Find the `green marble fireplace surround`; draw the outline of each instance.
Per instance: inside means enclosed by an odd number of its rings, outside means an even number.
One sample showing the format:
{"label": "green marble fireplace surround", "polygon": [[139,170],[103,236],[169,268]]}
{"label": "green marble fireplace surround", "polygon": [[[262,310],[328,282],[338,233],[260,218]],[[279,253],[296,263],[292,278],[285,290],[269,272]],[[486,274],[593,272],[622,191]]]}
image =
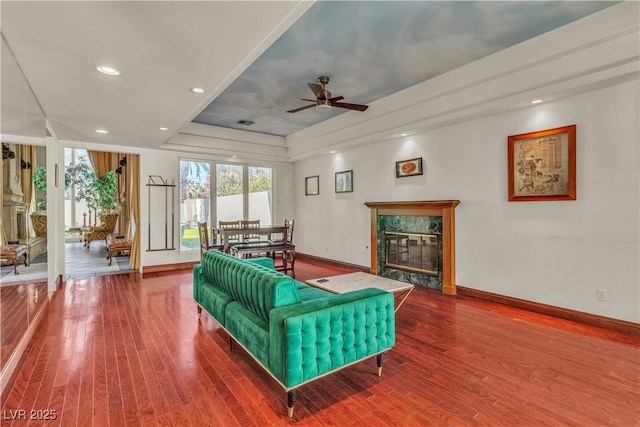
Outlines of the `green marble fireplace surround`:
{"label": "green marble fireplace surround", "polygon": [[[375,202],[364,203],[371,209],[371,273],[440,291],[445,294],[456,295],[455,272],[455,220],[454,209],[460,202],[456,200],[436,201]],[[423,272],[405,268],[397,268],[386,265],[386,253],[385,232],[401,232],[421,234],[432,234],[438,236],[437,255],[437,268],[436,273]]]}

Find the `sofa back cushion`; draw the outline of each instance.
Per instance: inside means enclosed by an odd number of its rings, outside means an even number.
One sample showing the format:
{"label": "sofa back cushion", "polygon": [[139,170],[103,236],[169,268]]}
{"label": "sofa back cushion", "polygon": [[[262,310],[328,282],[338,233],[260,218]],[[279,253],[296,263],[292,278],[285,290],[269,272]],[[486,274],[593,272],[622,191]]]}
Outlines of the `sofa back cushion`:
{"label": "sofa back cushion", "polygon": [[209,282],[227,294],[236,301],[265,321],[269,321],[269,313],[271,309],[297,303],[300,301],[298,297],[294,280],[288,276],[258,264],[245,261],[217,251],[208,251],[203,254],[202,262],[203,273]]}

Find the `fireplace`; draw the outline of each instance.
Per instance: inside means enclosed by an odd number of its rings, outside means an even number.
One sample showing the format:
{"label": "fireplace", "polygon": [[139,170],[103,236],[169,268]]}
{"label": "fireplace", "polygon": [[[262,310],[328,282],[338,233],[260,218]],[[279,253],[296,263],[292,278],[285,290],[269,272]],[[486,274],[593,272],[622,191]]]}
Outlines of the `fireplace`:
{"label": "fireplace", "polygon": [[365,203],[371,210],[371,273],[433,289],[452,295],[456,295],[455,274],[455,222],[454,209],[460,202],[456,200],[438,201],[376,202]]}

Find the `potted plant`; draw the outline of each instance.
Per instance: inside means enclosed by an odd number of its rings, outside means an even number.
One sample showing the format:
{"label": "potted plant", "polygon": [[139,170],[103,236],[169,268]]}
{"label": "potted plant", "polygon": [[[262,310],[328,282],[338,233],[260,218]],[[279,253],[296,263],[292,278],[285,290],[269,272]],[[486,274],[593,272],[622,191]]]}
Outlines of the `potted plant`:
{"label": "potted plant", "polygon": [[[106,213],[117,208],[117,179],[114,171],[109,171],[103,178],[98,178],[93,170],[85,165],[77,165],[65,169],[65,188],[68,189],[73,184],[76,190],[76,200],[80,201],[85,200],[88,208],[92,210],[96,210],[99,215]],[[34,185],[38,192],[46,193],[47,188],[46,177],[46,169],[41,166],[37,166],[33,176]],[[42,198],[36,197],[38,210],[46,210],[46,200]]]}

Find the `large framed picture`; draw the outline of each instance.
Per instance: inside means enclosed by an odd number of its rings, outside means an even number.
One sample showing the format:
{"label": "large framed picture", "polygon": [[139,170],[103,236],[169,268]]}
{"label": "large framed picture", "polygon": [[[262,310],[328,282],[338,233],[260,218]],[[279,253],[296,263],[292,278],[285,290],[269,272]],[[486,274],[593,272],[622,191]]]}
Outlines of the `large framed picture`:
{"label": "large framed picture", "polygon": [[318,195],[319,193],[319,177],[317,174],[316,176],[312,176],[308,177],[305,178],[305,195]]}
{"label": "large framed picture", "polygon": [[398,161],[396,163],[396,178],[407,177],[417,175],[422,175],[423,173],[422,158],[408,159],[410,160]]}
{"label": "large framed picture", "polygon": [[336,172],[335,175],[335,192],[340,193],[353,192],[353,169],[348,171]]}
{"label": "large framed picture", "polygon": [[563,127],[510,136],[508,138],[508,201],[543,201],[576,200],[576,124]]}

